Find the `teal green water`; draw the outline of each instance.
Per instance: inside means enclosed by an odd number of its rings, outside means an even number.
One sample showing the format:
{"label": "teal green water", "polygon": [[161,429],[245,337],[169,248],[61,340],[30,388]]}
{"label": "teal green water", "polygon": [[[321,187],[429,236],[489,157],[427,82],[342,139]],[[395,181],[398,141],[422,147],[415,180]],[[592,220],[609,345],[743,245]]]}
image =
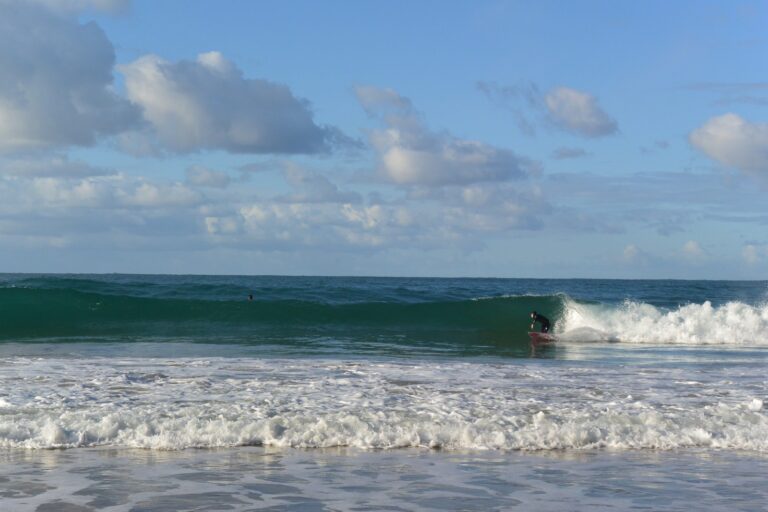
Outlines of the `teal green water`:
{"label": "teal green water", "polygon": [[[597,324],[611,319],[610,328],[587,333],[599,340],[620,340],[623,332],[634,327],[625,323],[653,321],[660,332],[664,330],[658,316],[680,315],[680,322],[698,321],[697,336],[711,328],[713,336],[729,336],[715,331],[717,309],[736,303],[759,317],[764,308],[767,286],[766,282],[482,279],[382,278],[239,276],[45,275],[0,275],[0,340],[4,342],[96,342],[175,341],[284,347],[316,353],[319,347],[355,352],[391,352],[394,348],[434,347],[461,355],[469,353],[490,354],[511,349],[528,349],[529,312],[536,310],[554,320],[555,330],[564,333],[580,314],[579,329],[597,327],[582,318],[593,316]],[[763,325],[752,326],[751,343],[764,343]],[[631,314],[631,307],[646,308],[645,317]],[[701,306],[701,310],[686,312],[690,305]],[[649,341],[661,334],[649,331]],[[729,339],[713,340],[728,344]]]}

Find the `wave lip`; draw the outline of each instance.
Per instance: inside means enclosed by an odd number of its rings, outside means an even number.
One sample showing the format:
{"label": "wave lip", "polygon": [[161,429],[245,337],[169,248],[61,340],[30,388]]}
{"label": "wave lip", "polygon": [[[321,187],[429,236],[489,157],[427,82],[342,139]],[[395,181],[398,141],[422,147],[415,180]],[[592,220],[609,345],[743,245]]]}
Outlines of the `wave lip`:
{"label": "wave lip", "polygon": [[581,304],[568,300],[558,327],[564,340],[581,341],[618,341],[630,343],[645,343],[703,345],[721,345],[768,346],[768,304],[750,305],[735,300],[715,307],[708,301],[698,304],[687,304],[674,309],[664,309],[645,303],[628,300],[618,306]]}

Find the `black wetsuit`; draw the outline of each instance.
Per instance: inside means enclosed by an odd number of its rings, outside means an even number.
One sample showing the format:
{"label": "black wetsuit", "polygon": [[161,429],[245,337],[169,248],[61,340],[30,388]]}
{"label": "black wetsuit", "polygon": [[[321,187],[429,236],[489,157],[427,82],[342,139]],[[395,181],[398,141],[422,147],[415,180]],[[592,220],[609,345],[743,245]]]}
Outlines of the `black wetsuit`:
{"label": "black wetsuit", "polygon": [[533,323],[537,322],[541,323],[541,331],[539,332],[546,333],[549,331],[550,327],[550,323],[549,319],[540,314],[537,313],[533,318]]}

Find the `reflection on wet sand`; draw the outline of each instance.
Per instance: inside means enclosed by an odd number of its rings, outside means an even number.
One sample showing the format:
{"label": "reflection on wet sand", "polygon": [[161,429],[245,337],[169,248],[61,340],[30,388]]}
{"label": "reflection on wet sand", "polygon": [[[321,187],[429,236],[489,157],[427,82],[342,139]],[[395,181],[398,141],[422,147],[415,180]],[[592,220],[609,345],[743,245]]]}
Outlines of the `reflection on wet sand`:
{"label": "reflection on wet sand", "polygon": [[51,450],[6,450],[0,453],[0,495],[4,510],[46,512],[82,512],[100,510],[128,511],[235,510],[448,510],[567,509],[600,506],[619,509],[648,506],[656,510],[685,510],[695,500],[698,510],[725,510],[768,502],[763,476],[768,470],[768,457],[759,454],[694,451],[670,452],[551,451],[531,453],[519,452],[447,452],[420,450],[364,451],[350,449],[308,450],[251,447],[234,449],[166,451],[103,449]]}

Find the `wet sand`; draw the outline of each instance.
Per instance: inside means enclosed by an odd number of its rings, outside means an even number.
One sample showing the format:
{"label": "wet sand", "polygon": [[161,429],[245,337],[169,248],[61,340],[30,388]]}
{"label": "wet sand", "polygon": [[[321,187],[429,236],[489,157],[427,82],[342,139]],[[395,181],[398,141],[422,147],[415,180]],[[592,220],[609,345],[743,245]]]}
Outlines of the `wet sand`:
{"label": "wet sand", "polygon": [[168,451],[101,449],[47,450],[5,450],[0,453],[0,510],[49,512],[128,511],[132,512],[285,510],[292,511],[534,510],[540,511],[647,510],[683,511],[764,510],[768,501],[768,455],[751,452],[683,451],[673,452],[632,451],[548,452],[445,452],[413,449],[384,451],[278,449],[253,447],[231,449]]}

